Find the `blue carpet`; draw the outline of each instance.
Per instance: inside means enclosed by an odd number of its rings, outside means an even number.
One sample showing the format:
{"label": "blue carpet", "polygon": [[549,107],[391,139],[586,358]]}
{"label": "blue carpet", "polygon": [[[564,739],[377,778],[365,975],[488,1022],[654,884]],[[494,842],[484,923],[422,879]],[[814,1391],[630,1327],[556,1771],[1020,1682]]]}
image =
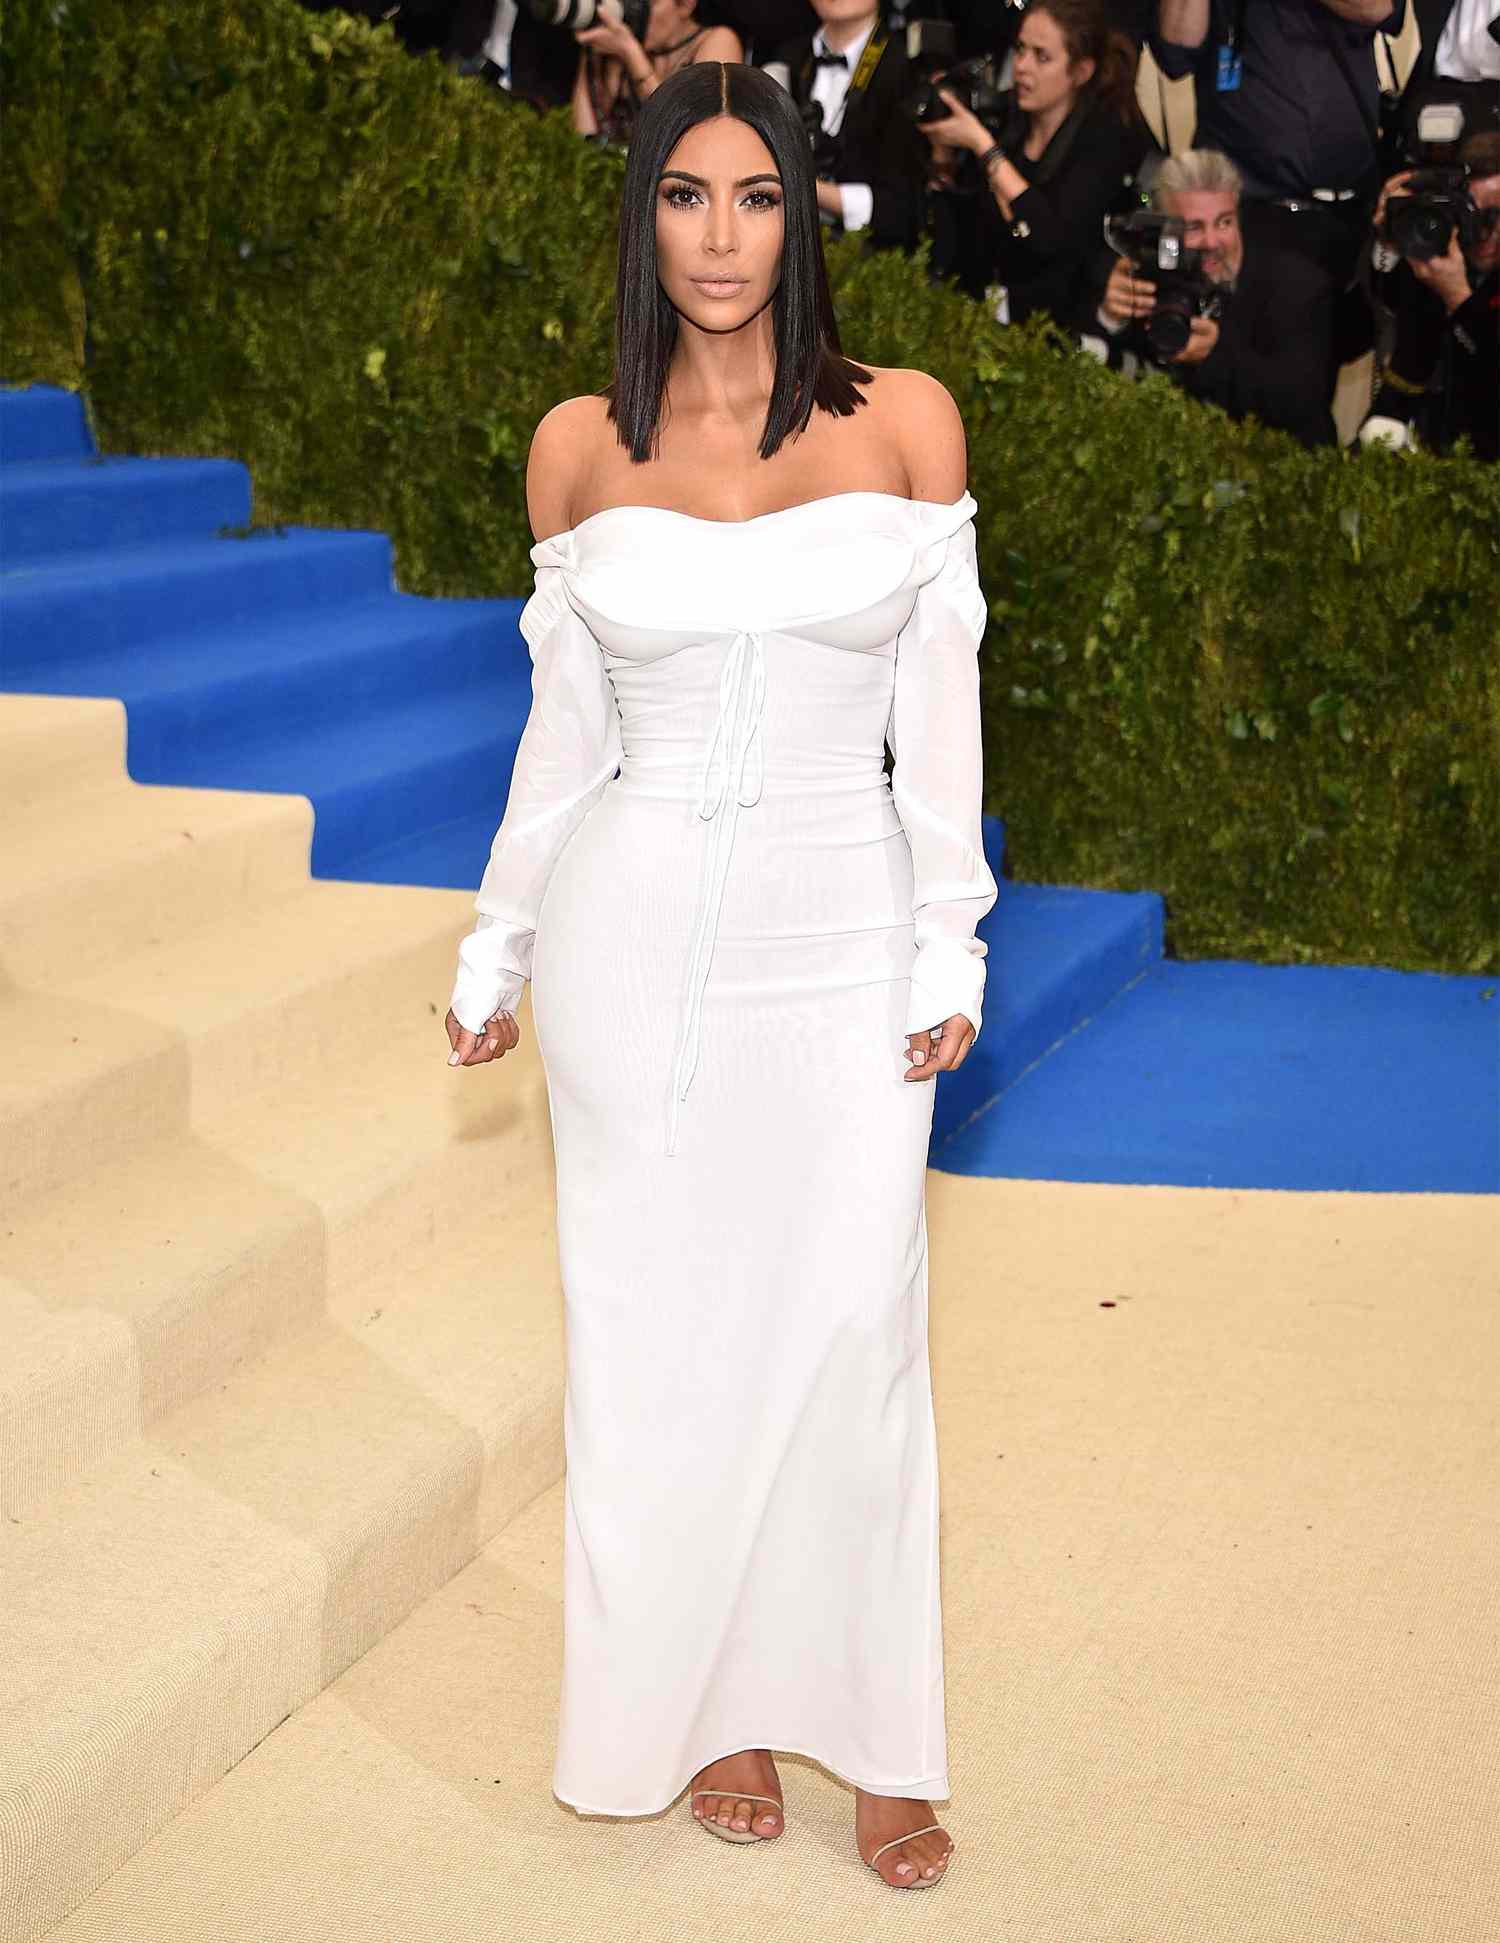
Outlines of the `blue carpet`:
{"label": "blue carpet", "polygon": [[1353,967],[1269,967],[1228,962],[1163,960],[934,1153],[934,1164],[954,1173],[1024,1178],[1290,1189],[1500,1192],[1500,981]]}
{"label": "blue carpet", "polygon": [[[421,600],[394,589],[389,541],[381,534],[291,528],[234,536],[250,515],[250,475],[233,460],[98,458],[77,397],[46,387],[0,390],[0,686],[23,692],[120,696],[128,711],[128,770],[136,781],[304,793],[315,805],[314,875],[473,889],[484,868],[530,703],[530,660],[516,625],[521,600]],[[1484,981],[1368,971],[1163,962],[1161,898],[1004,879],[1004,826],[987,816],[984,844],[1002,894],[981,930],[989,949],[985,1028],[962,1069],[935,1082],[933,1164],[960,1173],[1252,1186],[1500,1191],[1500,1040]]]}

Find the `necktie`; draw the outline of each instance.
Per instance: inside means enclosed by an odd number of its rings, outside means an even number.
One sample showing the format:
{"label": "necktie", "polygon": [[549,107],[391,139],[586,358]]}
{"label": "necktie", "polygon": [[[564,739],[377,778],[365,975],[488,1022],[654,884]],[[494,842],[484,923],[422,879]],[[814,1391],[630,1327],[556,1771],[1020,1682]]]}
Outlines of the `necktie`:
{"label": "necktie", "polygon": [[831,66],[841,67],[847,70],[848,66],[847,57],[842,53],[815,51],[813,57],[814,67]]}

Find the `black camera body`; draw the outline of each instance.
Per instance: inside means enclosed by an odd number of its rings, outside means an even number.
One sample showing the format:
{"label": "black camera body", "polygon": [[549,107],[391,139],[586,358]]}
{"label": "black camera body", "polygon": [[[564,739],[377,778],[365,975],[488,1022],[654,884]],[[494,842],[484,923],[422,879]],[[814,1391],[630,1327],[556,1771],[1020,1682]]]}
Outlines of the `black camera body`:
{"label": "black camera body", "polygon": [[1186,246],[1184,221],[1178,217],[1143,208],[1105,217],[1105,237],[1114,253],[1130,262],[1134,277],[1153,283],[1157,294],[1151,311],[1141,324],[1152,353],[1163,360],[1177,356],[1190,341],[1192,320],[1196,317],[1217,317],[1221,308],[1221,292],[1203,270],[1203,251]]}
{"label": "black camera body", "polygon": [[998,131],[1005,117],[1004,97],[998,85],[998,72],[992,56],[977,55],[934,74],[923,74],[905,101],[906,110],[918,124],[944,119],[953,111],[940,97],[938,90],[941,86],[952,94],[993,133]]}
{"label": "black camera body", "polygon": [[800,104],[799,112],[810,142],[814,177],[832,177],[837,161],[837,140],[826,130],[822,103],[810,97],[806,102]]}
{"label": "black camera body", "polygon": [[[605,0],[522,0],[528,11],[539,23],[573,32],[584,30],[606,23],[611,16],[605,12]],[[612,0],[612,12],[644,45],[651,0]]]}
{"label": "black camera body", "polygon": [[1403,192],[1391,195],[1386,204],[1384,240],[1405,259],[1430,260],[1445,255],[1455,234],[1462,248],[1469,248],[1481,238],[1487,226],[1485,214],[1475,205],[1468,188],[1469,172],[1463,165],[1418,168],[1410,177]]}

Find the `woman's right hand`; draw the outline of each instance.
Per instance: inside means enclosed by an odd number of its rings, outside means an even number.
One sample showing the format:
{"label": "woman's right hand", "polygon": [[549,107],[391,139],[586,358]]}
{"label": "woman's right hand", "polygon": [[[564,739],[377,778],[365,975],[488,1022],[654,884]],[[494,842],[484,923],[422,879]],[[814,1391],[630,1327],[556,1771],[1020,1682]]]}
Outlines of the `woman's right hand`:
{"label": "woman's right hand", "polygon": [[450,1008],[445,1023],[452,1051],[448,1062],[450,1066],[470,1066],[486,1063],[514,1049],[519,1043],[519,1026],[514,1014],[499,1012],[492,1016],[481,1033],[475,1033],[461,1026]]}

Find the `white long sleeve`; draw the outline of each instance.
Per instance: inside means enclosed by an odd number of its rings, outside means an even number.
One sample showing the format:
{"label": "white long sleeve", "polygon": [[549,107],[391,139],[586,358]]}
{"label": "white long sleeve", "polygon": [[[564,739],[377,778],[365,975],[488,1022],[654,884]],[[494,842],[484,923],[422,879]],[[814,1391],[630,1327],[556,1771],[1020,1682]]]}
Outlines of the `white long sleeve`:
{"label": "white long sleeve", "polygon": [[913,855],[915,946],[906,1032],[926,1030],[961,1012],[980,1032],[988,948],[975,929],[997,900],[998,886],[984,856],[982,830],[983,764],[978,653],[988,611],[978,580],[975,530],[971,518],[948,537],[942,567],[919,589],[913,613],[898,638],[893,701],[887,735],[893,755],[892,792]]}
{"label": "white long sleeve", "polygon": [[497,1011],[515,1012],[530,974],[537,916],[551,872],[561,850],[621,765],[620,718],[600,647],[566,596],[562,567],[538,563],[534,590],[518,620],[532,660],[532,703],[517,752],[506,807],[474,905],[480,915],[475,930],[462,940],[451,1008],[460,1025],[477,1033]]}

